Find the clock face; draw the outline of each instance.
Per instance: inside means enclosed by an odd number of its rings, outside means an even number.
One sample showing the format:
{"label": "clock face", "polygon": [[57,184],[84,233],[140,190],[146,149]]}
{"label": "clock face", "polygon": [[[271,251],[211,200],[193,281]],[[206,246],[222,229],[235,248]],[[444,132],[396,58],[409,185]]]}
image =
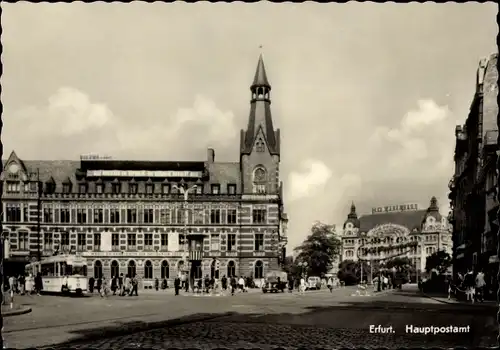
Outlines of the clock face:
{"label": "clock face", "polygon": [[265,178],[265,171],[262,169],[260,168],[255,171],[255,179],[258,181],[263,181]]}
{"label": "clock face", "polygon": [[9,171],[14,174],[16,174],[19,170],[19,166],[16,164],[11,164],[9,167]]}

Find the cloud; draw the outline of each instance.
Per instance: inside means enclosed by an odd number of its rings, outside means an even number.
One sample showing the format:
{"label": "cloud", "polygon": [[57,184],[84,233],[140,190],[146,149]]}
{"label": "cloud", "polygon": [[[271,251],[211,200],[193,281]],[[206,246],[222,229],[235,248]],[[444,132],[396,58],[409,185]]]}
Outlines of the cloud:
{"label": "cloud", "polygon": [[453,132],[451,113],[447,106],[440,106],[432,100],[421,100],[417,102],[418,108],[410,111],[405,114],[396,128],[381,126],[377,127],[369,139],[371,159],[381,160],[374,153],[385,155],[386,159],[384,166],[387,171],[386,176],[398,178],[402,176],[406,177],[414,175],[434,176],[433,172],[429,172],[430,166],[437,166],[442,171],[449,171],[452,164],[452,156]]}
{"label": "cloud", "polygon": [[[17,111],[12,115],[4,117],[4,147],[15,150],[22,159],[26,155],[36,155],[45,159],[77,159],[78,154],[92,153],[104,153],[120,158],[137,157],[143,159],[175,159],[204,157],[204,153],[192,147],[194,142],[198,148],[225,146],[232,142],[237,134],[233,112],[223,111],[216,106],[215,102],[203,95],[195,95],[193,107],[181,107],[174,111],[170,116],[155,122],[150,122],[147,115],[131,122],[116,116],[106,104],[93,101],[83,92],[71,87],[62,87],[49,97],[46,106],[30,106]],[[43,147],[43,154],[40,154],[40,147]]]}
{"label": "cloud", "polygon": [[329,180],[332,174],[331,170],[321,161],[311,159],[303,162],[302,167],[305,170],[299,171],[293,171],[289,176],[289,196],[292,201],[307,197],[314,196],[319,189]]}

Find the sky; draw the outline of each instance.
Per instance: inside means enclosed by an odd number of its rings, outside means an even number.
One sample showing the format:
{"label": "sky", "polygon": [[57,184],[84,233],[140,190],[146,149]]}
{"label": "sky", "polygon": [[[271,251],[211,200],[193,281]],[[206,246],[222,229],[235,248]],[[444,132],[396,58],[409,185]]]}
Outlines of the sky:
{"label": "sky", "polygon": [[296,246],[308,235],[315,220],[342,226],[353,200],[360,215],[370,213],[372,207],[416,203],[425,208],[432,196],[437,196],[443,214],[448,212],[447,186],[453,172],[454,128],[466,119],[475,89],[476,70],[480,59],[497,51],[497,6],[493,3],[399,4],[391,3],[303,4],[185,3],[107,3],[35,4],[19,2],[3,4],[2,23],[3,64],[2,87],[4,156],[14,150],[21,159],[79,159],[80,154],[95,153],[109,155],[119,159],[163,160],[205,160],[207,147],[215,148],[216,161],[237,161],[239,157],[239,130],[246,128],[250,106],[250,89],[259,55],[263,55],[268,77],[272,86],[272,110],[275,127],[281,129],[281,177],[284,184],[285,209],[289,216],[289,248]]}

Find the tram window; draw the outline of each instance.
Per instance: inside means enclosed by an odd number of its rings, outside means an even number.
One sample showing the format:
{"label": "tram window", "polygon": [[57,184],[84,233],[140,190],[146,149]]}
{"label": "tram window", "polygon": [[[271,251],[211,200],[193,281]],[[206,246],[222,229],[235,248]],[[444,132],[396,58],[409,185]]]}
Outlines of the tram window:
{"label": "tram window", "polygon": [[70,266],[72,271],[72,275],[78,275],[87,276],[87,267],[85,266]]}
{"label": "tram window", "polygon": [[55,264],[53,263],[48,264],[42,265],[42,276],[54,276],[55,270]]}

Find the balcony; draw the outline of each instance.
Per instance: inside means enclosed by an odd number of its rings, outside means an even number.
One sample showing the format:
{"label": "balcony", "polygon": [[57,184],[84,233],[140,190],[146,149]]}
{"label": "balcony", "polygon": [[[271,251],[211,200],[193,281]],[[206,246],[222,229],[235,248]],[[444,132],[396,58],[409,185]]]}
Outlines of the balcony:
{"label": "balcony", "polygon": [[96,252],[102,251],[101,250],[101,246],[99,245],[94,245],[93,247],[93,251]]}
{"label": "balcony", "polygon": [[164,245],[160,246],[160,251],[162,252],[166,252],[168,251],[168,247],[167,245]]}
{"label": "balcony", "polygon": [[120,250],[120,246],[118,245],[112,245],[112,251],[115,252],[119,252]]}
{"label": "balcony", "polygon": [[153,245],[145,245],[143,249],[146,252],[150,252],[154,251],[154,249]]}

